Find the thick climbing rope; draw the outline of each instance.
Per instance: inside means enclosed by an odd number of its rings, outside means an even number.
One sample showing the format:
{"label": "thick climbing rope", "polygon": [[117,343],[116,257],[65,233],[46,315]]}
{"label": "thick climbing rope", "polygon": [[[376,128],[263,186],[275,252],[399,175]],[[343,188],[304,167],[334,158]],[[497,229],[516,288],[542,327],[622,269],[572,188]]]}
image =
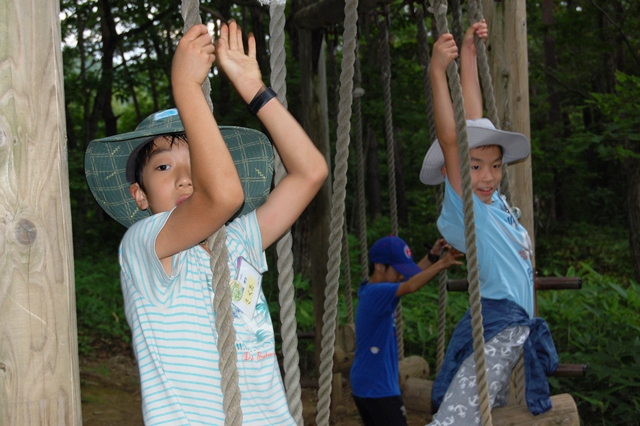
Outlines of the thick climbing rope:
{"label": "thick climbing rope", "polygon": [[344,9],[345,13],[340,84],[340,99],[337,130],[337,135],[330,229],[330,237],[328,253],[328,271],[326,281],[320,361],[320,372],[316,424],[320,426],[329,425],[330,398],[332,382],[333,356],[335,340],[335,331],[337,319],[337,308],[340,268],[340,256],[345,206],[346,186],[346,178],[348,163],[350,132],[350,124],[353,93],[353,81],[357,32],[357,12],[358,0],[346,0]]}
{"label": "thick climbing rope", "polygon": [[[292,238],[290,230],[285,233],[276,243],[281,328],[283,359],[283,365],[285,373],[284,382],[289,410],[294,419],[299,426],[303,425],[298,347],[295,296],[292,245]],[[285,0],[273,0],[269,3],[270,11],[269,41],[271,74],[271,86],[278,95],[278,100],[287,108],[287,103],[285,33]],[[276,186],[285,176],[286,170],[276,149],[275,154],[275,170],[274,181]],[[265,4],[264,0],[260,1]]]}
{"label": "thick climbing rope", "polygon": [[[389,198],[391,229],[392,235],[398,235],[398,219],[395,163],[396,159],[396,153],[395,140],[393,130],[393,120],[391,90],[391,73],[389,41],[389,6],[385,4],[384,8],[383,19],[379,23],[380,35],[381,73],[382,77],[385,112],[385,126],[388,176],[389,190]],[[399,300],[395,314],[397,343],[399,360],[404,359],[404,335],[403,337],[404,323],[402,313],[402,302]]]}
{"label": "thick climbing rope", "polygon": [[351,275],[350,260],[348,236],[346,217],[343,223],[342,261],[343,269],[344,273],[345,291],[347,310],[347,319],[349,324],[354,324],[354,315],[353,304]]}
{"label": "thick climbing rope", "polygon": [[[497,109],[493,84],[488,61],[487,49],[485,43],[476,36],[475,40],[479,73],[488,119],[492,122],[497,129],[501,128],[499,116]],[[481,1],[470,0],[468,4],[468,14],[470,23],[480,22],[483,18],[483,14]],[[506,196],[508,204],[511,204],[511,198],[510,181],[508,173],[508,167],[503,167],[503,174],[500,189],[502,194]]]}
{"label": "thick climbing rope", "polygon": [[[482,322],[481,301],[479,285],[479,274],[477,254],[473,194],[471,187],[470,166],[469,152],[465,113],[459,74],[457,70],[457,64],[453,60],[447,70],[447,74],[454,108],[459,147],[460,165],[462,176],[463,207],[464,215],[467,264],[470,299],[474,356],[476,367],[477,386],[480,401],[479,408],[480,416],[483,426],[492,425],[491,412],[487,380],[485,355],[484,350],[484,330]],[[446,0],[431,0],[431,11],[435,16],[439,34],[444,34],[448,32],[448,25],[446,16],[447,10]]]}
{"label": "thick climbing rope", "polygon": [[[478,60],[479,73],[488,117],[497,129],[501,127],[499,116],[497,109],[492,78],[490,72],[487,50],[484,42],[476,37],[475,43]],[[515,380],[515,396],[517,404],[523,404],[525,397],[525,374],[523,357],[521,356],[516,364],[514,368]],[[483,18],[482,1],[470,0],[468,6],[468,13],[470,23],[480,22]],[[502,194],[507,198],[507,203],[512,204],[512,198],[508,167],[504,167],[500,189]]]}
{"label": "thick climbing rope", "polygon": [[[225,425],[242,425],[242,413],[240,404],[241,398],[238,382],[237,355],[235,344],[235,330],[233,326],[233,317],[231,291],[229,284],[228,252],[226,244],[226,228],[223,226],[206,241],[211,253],[211,268],[213,277],[215,325],[218,336],[217,346],[220,354],[219,361],[223,399],[223,407],[225,414]],[[184,33],[193,26],[202,23],[199,13],[199,0],[182,0],[182,14],[184,22]],[[210,97],[210,84],[209,79],[205,79],[201,87],[211,111],[213,111],[213,106]]]}
{"label": "thick climbing rope", "polygon": [[[358,235],[360,254],[359,258],[361,269],[360,277],[362,282],[367,279],[369,266],[368,257],[367,227],[366,214],[365,187],[365,154],[363,148],[362,116],[361,111],[361,101],[364,91],[361,87],[360,63],[357,53],[356,55],[354,85],[353,104],[354,125],[355,129],[355,149],[357,164],[357,213]],[[359,46],[357,43],[356,52]]]}
{"label": "thick climbing rope", "polygon": [[393,130],[393,120],[391,90],[391,71],[389,45],[389,7],[387,4],[384,8],[383,20],[379,23],[380,35],[381,73],[382,77],[385,114],[385,125],[386,143],[389,189],[389,203],[390,209],[391,231],[392,235],[398,235],[398,218],[396,188],[396,178],[395,165],[396,155],[395,140]]}
{"label": "thick climbing rope", "polygon": [[[425,95],[427,110],[427,119],[429,130],[430,140],[434,144],[437,137],[435,129],[435,125],[430,77],[429,73],[430,63],[430,58],[427,32],[424,20],[424,14],[422,8],[418,7],[415,11],[415,17],[417,29],[417,39],[419,60],[422,72],[423,88]],[[439,371],[443,363],[445,351],[445,337],[446,317],[447,295],[447,283],[448,279],[446,269],[439,274],[437,328],[436,367],[436,376]],[[437,191],[438,198],[437,202],[439,214],[442,203],[442,192],[439,188]]]}

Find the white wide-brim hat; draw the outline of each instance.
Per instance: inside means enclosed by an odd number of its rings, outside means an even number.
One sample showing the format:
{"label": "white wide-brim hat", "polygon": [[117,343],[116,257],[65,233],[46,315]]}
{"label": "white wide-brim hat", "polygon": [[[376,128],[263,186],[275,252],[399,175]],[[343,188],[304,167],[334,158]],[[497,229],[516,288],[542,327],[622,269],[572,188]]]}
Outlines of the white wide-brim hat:
{"label": "white wide-brim hat", "polygon": [[[481,119],[467,120],[467,129],[469,149],[487,145],[498,145],[502,147],[503,160],[503,164],[508,164],[526,158],[530,152],[530,143],[526,136],[520,133],[497,130],[490,120],[481,117]],[[427,185],[437,185],[445,182],[441,170],[445,163],[443,153],[437,138],[432,144],[425,156],[420,174],[420,178],[421,182]]]}

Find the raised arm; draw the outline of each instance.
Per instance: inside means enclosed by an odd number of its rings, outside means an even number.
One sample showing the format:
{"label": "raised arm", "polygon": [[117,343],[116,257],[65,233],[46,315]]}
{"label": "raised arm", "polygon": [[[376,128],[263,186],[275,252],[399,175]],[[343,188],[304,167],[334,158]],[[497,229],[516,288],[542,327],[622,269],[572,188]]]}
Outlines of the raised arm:
{"label": "raised arm", "polygon": [[[287,171],[286,175],[273,190],[263,205],[257,209],[257,217],[262,237],[263,249],[267,248],[281,236],[294,223],[316,194],[327,177],[328,171],[325,159],[296,120],[276,98],[266,103],[258,112],[257,116],[262,122],[269,133]],[[249,103],[257,93],[263,90],[263,84],[255,57],[255,40],[252,34],[248,38],[248,55],[244,52],[241,29],[232,21],[228,26],[222,25],[218,54],[220,65],[231,80],[244,101]],[[258,74],[246,72],[241,75],[233,76],[240,63],[245,70],[256,69]]]}
{"label": "raised arm", "polygon": [[451,247],[442,257],[441,259],[429,266],[421,272],[415,275],[400,285],[396,293],[396,297],[400,297],[407,294],[414,293],[424,286],[443,270],[455,265],[459,265],[462,263],[456,260],[464,255]]}
{"label": "raised arm", "polygon": [[477,56],[475,41],[475,34],[485,42],[489,34],[486,22],[484,20],[474,24],[468,28],[464,35],[460,51],[461,83],[464,102],[466,119],[477,119],[482,118],[483,114],[482,95],[478,77]]}
{"label": "raised arm", "polygon": [[458,153],[457,135],[454,112],[447,79],[446,70],[449,65],[458,55],[458,50],[452,35],[447,33],[440,36],[434,45],[430,67],[430,78],[431,82],[435,124],[437,137],[444,156],[447,176],[454,190],[461,195],[460,163]]}
{"label": "raised arm", "polygon": [[191,195],[176,207],[156,240],[156,252],[160,259],[167,258],[180,251],[198,244],[219,229],[241,205],[244,197],[238,174],[233,161],[201,89],[201,84],[208,75],[215,57],[215,50],[205,25],[196,25],[186,32],[178,44],[173,60],[172,69],[172,85],[175,102],[185,129],[188,142],[190,162],[190,176],[185,172],[185,179],[189,179],[193,189]]}

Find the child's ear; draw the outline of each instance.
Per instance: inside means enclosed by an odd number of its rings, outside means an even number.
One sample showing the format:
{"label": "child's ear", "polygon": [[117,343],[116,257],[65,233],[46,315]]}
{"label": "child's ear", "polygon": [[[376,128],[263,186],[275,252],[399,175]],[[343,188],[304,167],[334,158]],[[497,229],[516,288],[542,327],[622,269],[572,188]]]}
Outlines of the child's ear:
{"label": "child's ear", "polygon": [[134,183],[129,187],[129,191],[131,195],[134,199],[138,208],[143,211],[148,209],[149,205],[147,200],[146,195],[138,183]]}
{"label": "child's ear", "polygon": [[443,165],[440,170],[443,177],[446,177],[446,167],[447,166]]}

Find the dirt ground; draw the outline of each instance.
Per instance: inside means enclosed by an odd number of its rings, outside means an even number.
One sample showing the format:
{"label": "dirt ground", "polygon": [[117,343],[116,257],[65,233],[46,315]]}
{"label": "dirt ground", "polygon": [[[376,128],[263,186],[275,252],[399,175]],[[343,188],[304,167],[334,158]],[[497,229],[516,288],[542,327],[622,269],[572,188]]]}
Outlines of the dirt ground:
{"label": "dirt ground", "polygon": [[[141,410],[141,398],[137,373],[137,368],[133,359],[125,355],[119,355],[110,358],[98,359],[81,359],[80,364],[81,393],[83,424],[87,426],[136,426],[143,425]],[[350,396],[347,382],[343,380],[343,403],[332,409],[333,424],[344,426],[360,426],[361,424],[356,408]],[[303,414],[305,426],[311,426],[315,425],[317,394],[317,388],[307,386],[311,381],[303,380],[302,396],[303,404]],[[409,426],[424,426],[425,418],[423,414],[412,412],[408,413]]]}

